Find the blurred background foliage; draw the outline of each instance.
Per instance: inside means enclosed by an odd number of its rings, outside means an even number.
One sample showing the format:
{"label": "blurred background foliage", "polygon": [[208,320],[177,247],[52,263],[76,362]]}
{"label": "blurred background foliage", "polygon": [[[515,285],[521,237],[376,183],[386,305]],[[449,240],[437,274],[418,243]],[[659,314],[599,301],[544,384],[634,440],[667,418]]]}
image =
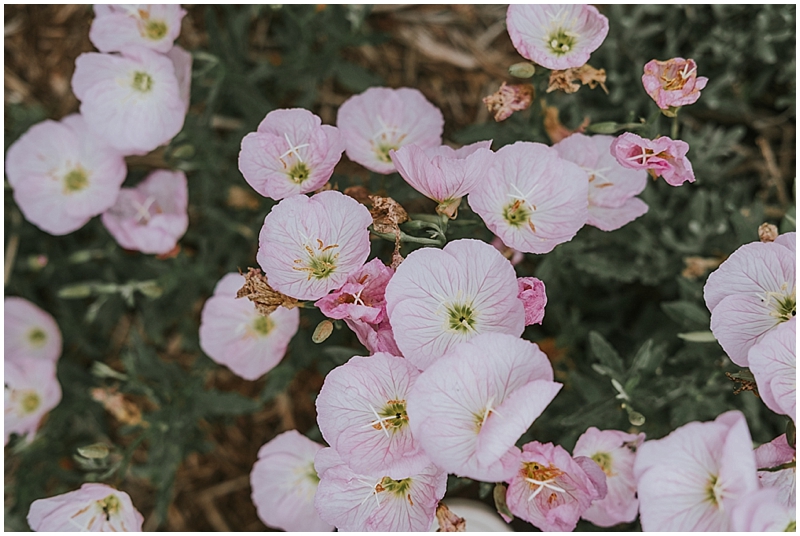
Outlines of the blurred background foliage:
{"label": "blurred background foliage", "polygon": [[[445,115],[445,140],[457,144],[492,138],[494,149],[521,139],[551,144],[544,123],[545,107],[556,107],[565,126],[575,129],[582,121],[646,122],[645,135],[669,134],[672,121],[661,115],[641,84],[642,66],[651,59],[694,58],[709,83],[698,103],[680,111],[680,138],[688,142],[697,182],[673,189],[662,181],[649,183],[642,197],[651,208],[645,216],[610,234],[588,227],[546,256],[526,255],[517,275],[540,277],[547,286],[548,302],[544,324],[527,328],[525,337],[540,344],[565,387],[521,441],[553,441],[569,449],[588,426],[642,431],[655,439],[692,420],[708,420],[731,408],[745,412],[755,443],[764,443],[783,432],[787,419],[771,413],[752,393],[733,394],[735,384],[724,375],[738,370],[709,335],[709,315],[701,295],[707,273],[740,245],[757,239],[756,227],[767,220],[787,232],[795,229],[795,6],[601,6],[611,25],[608,37],[589,63],[606,70],[609,94],[583,87],[577,94],[545,93],[547,73],[536,73],[534,106],[499,124],[492,121],[480,100],[510,79],[505,68],[521,60],[505,32],[505,6],[200,6],[189,8],[178,43],[193,53],[192,106],[182,132],[169,145],[146,156],[129,158],[128,187],[159,166],[185,170],[189,179],[190,225],[176,256],[161,258],[121,250],[96,218],[79,231],[63,237],[50,237],[23,219],[5,183],[5,295],[28,298],[55,316],[65,341],[57,373],[65,394],[30,445],[13,438],[5,450],[5,528],[27,531],[25,516],[31,501],[75,489],[84,481],[104,481],[128,491],[150,530],[264,530],[249,499],[249,473],[261,444],[292,427],[321,442],[313,404],[326,372],[365,350],[343,325],[325,343],[315,346],[310,337],[322,314],[303,308],[300,327],[282,363],[257,382],[243,381],[201,353],[197,335],[201,307],[223,274],[254,266],[258,232],[273,202],[252,192],[236,168],[240,141],[275,107],[306,107],[334,125],[336,108],[351,95],[374,85],[418,87]],[[69,84],[75,56],[92,48],[88,40],[90,6],[24,6],[5,9],[5,149],[34,123],[78,111]],[[339,189],[358,184],[398,200],[412,213],[433,213],[433,206],[396,176],[374,175],[344,158],[331,181]],[[447,238],[493,238],[465,203]],[[491,500],[490,486],[451,477],[449,495]],[[375,239],[372,253],[388,262],[393,244]],[[515,520],[518,531],[532,527]]]}

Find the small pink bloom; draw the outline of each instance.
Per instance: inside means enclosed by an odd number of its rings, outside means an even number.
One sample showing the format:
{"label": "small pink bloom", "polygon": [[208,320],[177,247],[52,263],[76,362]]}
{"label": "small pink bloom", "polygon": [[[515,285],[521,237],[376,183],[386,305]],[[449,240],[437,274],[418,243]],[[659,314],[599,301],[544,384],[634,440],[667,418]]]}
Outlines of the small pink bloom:
{"label": "small pink bloom", "polygon": [[759,394],[765,405],[776,413],[786,415],[795,421],[796,415],[796,317],[792,318],[771,330],[757,343],[750,348],[748,355],[748,365],[756,380]]}
{"label": "small pink bloom", "polygon": [[419,375],[418,370],[405,359],[385,353],[377,353],[369,357],[355,356],[343,365],[331,371],[327,376],[316,401],[318,423],[323,437],[352,469],[366,474],[381,473],[397,480],[416,474],[431,463],[412,434],[406,408],[408,393]]}
{"label": "small pink bloom", "polygon": [[148,254],[164,254],[174,249],[178,241],[185,233],[188,227],[188,189],[186,175],[181,171],[156,170],[134,188],[122,188],[115,204],[102,215],[102,222],[121,247]]}
{"label": "small pink bloom", "polygon": [[636,497],[636,483],[633,472],[633,468],[637,449],[644,440],[645,434],[631,434],[614,430],[599,430],[592,426],[578,439],[573,452],[576,457],[585,456],[594,460],[606,475],[608,491],[604,499],[596,500],[581,516],[599,527],[609,527],[622,523],[633,522],[638,512],[638,501]]}
{"label": "small pink bloom", "polygon": [[515,47],[521,55],[549,69],[560,70],[582,66],[589,60],[590,54],[602,44],[608,32],[608,19],[593,6],[588,5],[546,4],[529,5],[523,4],[511,4],[508,9],[506,20],[508,32]]}
{"label": "small pink bloom", "polygon": [[494,119],[497,123],[510,117],[514,112],[524,110],[530,107],[534,94],[534,89],[532,84],[517,84],[509,85],[504,81],[498,90],[494,93],[483,98],[482,101],[487,107],[488,111],[493,114]]}
{"label": "small pink bloom", "polygon": [[793,318],[796,312],[795,267],[794,241],[796,234],[792,232],[781,235],[774,242],[768,243],[757,242],[746,244],[738,249],[709,276],[704,289],[705,302],[711,313],[711,330],[733,362],[740,366],[748,367],[748,351],[780,324]]}
{"label": "small pink bloom", "polygon": [[760,489],[742,497],[738,500],[731,512],[731,531],[740,532],[796,532],[796,511],[794,505],[788,507],[779,501],[777,489]]}
{"label": "small pink bloom", "polygon": [[478,480],[497,481],[510,478],[519,467],[520,451],[514,444],[552,400],[562,385],[553,381],[553,372],[549,360],[537,345],[511,335],[499,333],[485,333],[454,347],[425,370],[417,379],[408,397],[408,415],[413,434],[434,463],[448,472]]}
{"label": "small pink bloom", "polygon": [[444,122],[441,111],[428,101],[418,89],[406,88],[393,89],[382,87],[373,87],[360,94],[351,97],[340,106],[337,116],[337,125],[346,143],[346,151],[348,158],[377,173],[388,174],[396,171],[390,155],[390,150],[397,150],[406,145],[415,144],[424,150],[440,146]]}
{"label": "small pink bloom", "polygon": [[334,525],[339,531],[350,532],[380,531],[424,532],[430,529],[434,521],[436,507],[446,491],[447,475],[444,471],[432,464],[415,474],[403,479],[396,480],[380,472],[354,471],[342,461],[332,448],[320,450],[315,460],[316,468],[321,478],[315,500],[317,510],[321,518]]}
{"label": "small pink bloom", "polygon": [[641,170],[647,170],[655,177],[662,176],[670,186],[679,186],[686,182],[694,183],[695,179],[691,163],[686,156],[690,146],[685,142],[680,140],[673,140],[665,136],[650,140],[642,138],[635,134],[627,132],[616,138],[612,143],[610,149],[619,164],[627,168]]}
{"label": "small pink bloom", "polygon": [[523,253],[512,248],[507,247],[499,237],[495,236],[490,244],[503,254],[504,257],[508,258],[513,266],[515,266],[521,262],[524,258],[524,253]]}
{"label": "small pink bloom", "polygon": [[52,316],[29,301],[19,297],[6,297],[4,303],[4,362],[15,361],[23,362],[31,359],[55,362],[60,357],[62,350],[62,337],[57,324]]}
{"label": "small pink bloom", "polygon": [[377,324],[372,324],[359,320],[345,318],[344,321],[349,328],[354,332],[361,343],[372,354],[383,352],[396,356],[401,356],[403,355],[396,343],[393,330],[388,319],[383,320]]}
{"label": "small pink bloom", "polygon": [[184,104],[184,115],[188,112],[190,101],[192,68],[193,60],[192,55],[180,46],[174,45],[165,55],[172,61],[178,83],[180,97]]}
{"label": "small pink bloom", "polygon": [[520,336],[524,330],[525,316],[523,304],[517,297],[519,292],[513,267],[496,249],[480,240],[462,239],[448,243],[443,249],[423,248],[412,252],[399,267],[386,288],[387,310],[397,344],[405,357],[422,371],[456,345],[481,333],[496,332]]}
{"label": "small pink bloom", "polygon": [[502,148],[495,153],[493,165],[485,179],[469,196],[469,205],[483,220],[489,229],[502,239],[506,245],[520,251],[540,254],[549,252],[557,245],[571,240],[587,220],[588,192],[587,174],[576,165],[560,158],[556,150],[539,143],[519,142]]}
{"label": "small pink bloom", "polygon": [[73,92],[81,102],[80,111],[91,131],[124,154],[144,154],[171,140],[182,128],[186,112],[186,104],[182,97],[181,90],[173,61],[168,57],[143,47],[126,48],[121,54],[83,53],[76,60],[72,83]]}
{"label": "small pink bloom", "polygon": [[729,513],[739,498],[757,489],[755,457],[751,448],[751,437],[744,417],[739,411],[730,411],[721,415],[713,422],[692,422],[677,429],[663,439],[645,441],[638,450],[634,466],[642,528],[646,531],[730,531]]}
{"label": "small pink bloom", "polygon": [[517,278],[519,293],[519,298],[523,303],[525,310],[525,325],[541,324],[544,317],[547,299],[544,282],[534,277]]}
{"label": "small pink bloom", "polygon": [[135,508],[129,495],[104,484],[86,483],[78,490],[55,496],[34,501],[31,505],[27,518],[32,531],[45,532],[142,532],[143,517]]}
{"label": "small pink bloom", "polygon": [[239,169],[250,186],[263,196],[278,200],[294,195],[310,192],[318,189],[330,179],[345,147],[340,131],[335,127],[321,124],[321,118],[304,109],[279,109],[268,113],[255,132],[247,134],[242,141],[239,157]]}
{"label": "small pink bloom", "polygon": [[795,508],[796,502],[796,467],[792,466],[781,469],[776,468],[785,464],[796,463],[796,450],[788,443],[785,433],[770,442],[760,446],[754,450],[757,468],[761,469],[757,473],[759,482],[762,487],[777,488],[779,501],[787,507]]}
{"label": "small pink bloom", "polygon": [[606,231],[615,230],[646,213],[649,207],[635,196],[644,190],[648,177],[644,170],[634,170],[621,166],[611,153],[610,148],[615,138],[611,136],[597,135],[591,137],[576,132],[553,146],[562,158],[576,164],[588,174],[588,224]]}
{"label": "small pink bloom", "polygon": [[[544,444],[534,441],[523,446],[520,464],[516,473],[512,477],[507,479],[509,486],[506,497],[507,504],[513,514],[531,523],[542,531],[570,531],[574,530],[580,517],[589,507],[592,501],[603,498],[606,494],[605,475],[591,459],[583,458],[592,465],[580,463],[572,458],[566,450],[550,443]],[[589,474],[582,466],[588,467]]]}
{"label": "small pink bloom", "polygon": [[448,212],[448,207],[472,191],[485,176],[492,161],[491,141],[481,141],[455,150],[447,146],[432,147],[426,151],[415,145],[406,145],[398,150],[389,152],[393,162],[401,176],[414,188],[440,205],[437,211],[447,213],[452,216],[458,207]]}
{"label": "small pink bloom", "polygon": [[697,77],[697,66],[694,60],[677,57],[666,61],[651,60],[644,67],[644,73],[642,77],[642,82],[647,92],[660,108],[664,110],[671,108],[692,104],[697,101],[700,96],[700,92],[706,85],[709,80],[705,77]]}
{"label": "small pink bloom", "polygon": [[44,231],[54,235],[64,235],[79,229],[93,217],[100,214],[113,205],[127,172],[123,156],[116,150],[109,147],[90,132],[83,117],[79,115],[71,115],[58,122],[49,120],[36,124],[10,146],[6,155],[5,169],[8,180],[14,191],[14,198],[26,219]]}
{"label": "small pink bloom", "polygon": [[327,318],[359,320],[371,324],[379,324],[386,316],[385,288],[394,273],[393,269],[384,265],[380,259],[376,258],[368,262],[356,272],[352,273],[342,287],[318,300],[315,304]]}
{"label": "small pink bloom", "polygon": [[182,20],[186,13],[179,5],[141,4],[135,5],[95,5],[95,18],[91,26],[89,36],[92,43],[101,53],[118,52],[128,47],[135,46],[147,47],[157,52],[166,53],[171,49],[174,41],[180,33]]}
{"label": "small pink bloom", "polygon": [[255,380],[273,368],[283,359],[289,342],[299,328],[299,310],[279,307],[268,316],[264,316],[257,311],[254,304],[245,298],[236,298],[236,293],[245,283],[244,277],[235,273],[228,273],[216,285],[213,296],[206,301],[202,311],[199,331],[200,345],[204,352],[216,362],[228,367],[237,375],[248,380]]}
{"label": "small pink bloom", "polygon": [[62,394],[59,382],[56,377],[56,364],[52,361],[40,359],[5,361],[4,372],[4,418],[5,444],[7,444],[12,433],[22,436],[28,435],[27,442],[32,441],[43,417],[60,402]]}
{"label": "small pink bloom", "polygon": [[259,247],[257,258],[271,286],[277,291],[300,300],[316,300],[345,284],[349,276],[363,266],[370,252],[369,227],[373,220],[369,210],[352,198],[334,190],[319,192],[310,198],[303,195],[296,195],[285,199],[276,205],[266,217],[259,236]]}
{"label": "small pink bloom", "polygon": [[277,435],[259,449],[258,456],[250,475],[253,502],[256,507],[259,518],[268,526],[291,532],[320,532],[333,530],[333,526],[322,520],[315,509],[314,500],[319,480],[314,464],[315,455],[324,447],[293,430]]}

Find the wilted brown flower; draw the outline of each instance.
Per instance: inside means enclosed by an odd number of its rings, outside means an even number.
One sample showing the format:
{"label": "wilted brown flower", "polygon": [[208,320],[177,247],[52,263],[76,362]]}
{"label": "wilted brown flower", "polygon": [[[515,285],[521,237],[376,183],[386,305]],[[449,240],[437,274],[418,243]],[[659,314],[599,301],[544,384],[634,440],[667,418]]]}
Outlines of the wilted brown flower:
{"label": "wilted brown flower", "polygon": [[269,315],[280,306],[291,309],[300,305],[297,299],[287,296],[273,289],[268,283],[266,276],[262,273],[260,269],[248,268],[247,274],[242,274],[245,278],[245,282],[243,286],[237,293],[237,298],[245,297],[254,303],[258,312],[265,316]]}
{"label": "wilted brown flower", "polygon": [[607,95],[608,91],[605,85],[606,77],[606,73],[604,69],[596,69],[587,64],[580,67],[563,70],[553,70],[551,74],[547,93],[557,90],[561,90],[567,93],[573,93],[579,90],[581,85],[588,85],[592,90],[599,84]]}
{"label": "wilted brown flower", "polygon": [[686,266],[680,275],[687,279],[695,279],[701,277],[707,273],[707,272],[716,268],[721,264],[722,260],[713,258],[706,258],[695,256],[690,256],[683,259]]}
{"label": "wilted brown flower", "polygon": [[372,204],[370,211],[373,218],[373,228],[380,233],[393,233],[399,236],[399,224],[408,220],[408,215],[404,208],[392,198],[370,195],[369,198]]}
{"label": "wilted brown flower", "polygon": [[758,231],[758,235],[761,242],[773,242],[778,236],[778,228],[774,225],[765,222],[759,226]]}
{"label": "wilted brown flower", "polygon": [[91,397],[96,401],[102,404],[105,409],[115,417],[120,423],[130,425],[145,425],[148,423],[142,421],[142,417],[141,410],[133,403],[125,399],[121,393],[117,392],[116,388],[104,388],[98,387],[90,390]]}
{"label": "wilted brown flower", "polygon": [[464,518],[461,518],[454,514],[444,503],[440,502],[437,507],[435,515],[439,525],[437,532],[466,532],[466,523]]}
{"label": "wilted brown flower", "polygon": [[582,123],[575,130],[571,130],[562,124],[559,118],[559,109],[553,106],[547,106],[543,100],[542,104],[544,115],[544,127],[547,134],[554,144],[576,132],[583,132],[590,123],[589,117],[585,117]]}
{"label": "wilted brown flower", "polygon": [[508,85],[504,81],[498,91],[493,94],[483,98],[483,101],[486,105],[489,111],[494,114],[494,118],[497,122],[505,120],[515,112],[527,109],[531,104],[534,94],[534,87],[530,84],[522,84]]}

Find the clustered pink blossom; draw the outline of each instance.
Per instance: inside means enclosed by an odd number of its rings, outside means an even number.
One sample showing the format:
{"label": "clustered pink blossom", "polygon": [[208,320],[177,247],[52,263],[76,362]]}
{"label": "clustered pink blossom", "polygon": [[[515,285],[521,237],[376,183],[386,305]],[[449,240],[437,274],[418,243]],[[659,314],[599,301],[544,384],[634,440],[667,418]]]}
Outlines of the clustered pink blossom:
{"label": "clustered pink blossom", "polygon": [[134,506],[129,495],[104,484],[94,483],[85,483],[80,489],[60,495],[34,501],[31,505],[27,519],[32,530],[39,532],[142,532],[143,517]]}
{"label": "clustered pink blossom", "polygon": [[697,77],[697,66],[694,60],[677,57],[666,61],[651,60],[644,67],[644,73],[642,77],[642,82],[647,92],[662,110],[666,110],[691,104],[699,99],[701,90],[706,86],[708,79],[704,77]]}
{"label": "clustered pink blossom", "polygon": [[695,178],[691,163],[686,156],[690,146],[685,142],[680,140],[673,140],[665,136],[651,140],[645,139],[633,133],[627,132],[615,139],[611,145],[611,151],[620,165],[629,169],[646,170],[654,177],[662,176],[670,186],[679,186],[686,182],[694,182]]}

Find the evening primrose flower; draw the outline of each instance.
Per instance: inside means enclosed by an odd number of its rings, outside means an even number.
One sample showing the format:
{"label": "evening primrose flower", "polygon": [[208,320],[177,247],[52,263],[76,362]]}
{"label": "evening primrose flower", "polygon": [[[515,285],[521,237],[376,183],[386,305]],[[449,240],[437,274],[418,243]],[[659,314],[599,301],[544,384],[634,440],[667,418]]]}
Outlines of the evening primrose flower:
{"label": "evening primrose flower", "polygon": [[326,317],[334,319],[352,319],[374,324],[380,323],[386,316],[385,288],[394,273],[393,269],[387,266],[379,259],[375,258],[368,262],[358,270],[349,276],[346,283],[339,289],[318,300],[315,304]]}
{"label": "evening primrose flower", "polygon": [[759,469],[757,474],[759,483],[762,487],[776,488],[779,500],[783,505],[793,509],[796,507],[796,449],[789,444],[785,433],[773,440],[758,447],[754,450],[756,465]]}
{"label": "evening primrose flower", "polygon": [[430,459],[449,473],[489,482],[509,479],[519,467],[520,451],[514,444],[552,400],[562,385],[553,381],[553,371],[547,356],[534,344],[514,336],[500,333],[484,333],[454,347],[421,373],[408,396],[407,411],[412,432],[419,441]]}
{"label": "evening primrose flower", "polygon": [[27,517],[28,523],[33,531],[46,532],[142,532],[143,517],[134,506],[129,495],[104,484],[94,483],[85,483],[77,490],[52,497],[37,500],[32,503]]}
{"label": "evening primrose flower", "polygon": [[190,105],[191,83],[192,69],[193,59],[191,53],[176,44],[165,55],[172,61],[178,83],[179,95],[184,105],[184,116]]}
{"label": "evening primrose flower", "polygon": [[242,141],[239,156],[239,168],[246,181],[261,195],[278,200],[294,195],[317,190],[330,179],[345,147],[341,134],[336,127],[321,124],[321,118],[304,109],[281,109],[269,112],[259,125],[257,131],[247,134]]}
{"label": "evening primrose flower", "polygon": [[302,194],[286,198],[276,205],[266,217],[259,236],[259,247],[257,259],[273,288],[286,295],[301,300],[316,300],[346,283],[349,276],[363,266],[370,252],[369,231],[372,219],[368,209],[353,199],[337,191],[331,190],[318,193],[310,198]]}
{"label": "evening primrose flower", "polygon": [[462,239],[448,243],[443,249],[423,248],[412,252],[399,267],[386,288],[387,310],[397,344],[405,357],[422,371],[456,345],[481,333],[496,332],[521,336],[525,323],[524,306],[517,296],[519,291],[514,268],[492,245],[474,239]]}
{"label": "evening primrose flower", "polygon": [[786,415],[796,422],[796,317],[792,318],[771,330],[757,343],[751,347],[748,353],[748,365],[756,380],[759,395],[766,406],[776,413]]}
{"label": "evening primrose flower", "polygon": [[350,318],[345,318],[344,322],[356,335],[359,341],[372,354],[379,352],[385,352],[391,355],[398,356],[404,356],[398,347],[394,336],[394,332],[389,320],[386,317],[377,324],[368,323],[362,320]]}
{"label": "evening primrose flower", "polygon": [[188,227],[188,188],[186,175],[181,171],[156,170],[134,188],[122,188],[114,205],[102,215],[102,223],[122,248],[149,254],[165,254],[174,249],[178,241],[185,233]]}
{"label": "evening primrose flower", "polygon": [[289,342],[299,328],[299,312],[297,308],[289,309],[280,306],[267,316],[261,315],[251,301],[244,298],[236,298],[237,292],[244,284],[246,278],[236,273],[228,273],[216,285],[213,296],[208,299],[203,307],[199,332],[200,345],[204,352],[216,362],[228,367],[237,375],[248,380],[255,380],[276,366],[283,359]]}
{"label": "evening primrose flower", "polygon": [[544,282],[534,277],[526,277],[524,278],[518,278],[519,298],[523,303],[525,310],[525,325],[541,324],[544,317],[547,299]]}
{"label": "evening primrose flower", "polygon": [[368,357],[355,356],[343,365],[332,370],[327,376],[316,401],[318,423],[324,439],[354,471],[370,473],[379,472],[393,479],[404,479],[422,470],[431,463],[412,434],[406,407],[408,394],[420,372],[405,359],[381,352]]}
{"label": "evening primrose flower", "polygon": [[642,82],[647,92],[662,110],[667,110],[691,104],[697,101],[700,96],[700,92],[707,84],[709,78],[697,76],[697,66],[694,60],[677,57],[666,61],[651,60],[644,67],[644,73],[642,77]]}
{"label": "evening primrose flower", "polygon": [[685,182],[695,182],[695,177],[691,163],[686,156],[690,146],[685,142],[680,140],[673,140],[665,136],[658,137],[654,140],[648,140],[627,131],[612,142],[610,149],[617,161],[622,167],[639,170],[647,170],[654,178],[661,176],[670,186],[680,186]]}
{"label": "evening primrose flower", "polygon": [[319,478],[314,466],[315,455],[324,447],[293,430],[277,435],[258,450],[258,458],[250,474],[252,492],[251,496],[259,518],[268,526],[291,532],[320,532],[333,530],[333,526],[320,518],[314,506],[314,500],[319,482]]}
{"label": "evening primrose flower", "polygon": [[486,178],[469,195],[469,205],[483,220],[491,231],[501,238],[506,245],[519,251],[540,254],[550,252],[556,245],[569,241],[587,221],[588,193],[588,174],[576,165],[560,158],[556,150],[539,143],[518,142],[502,148],[495,153],[492,166]]}
{"label": "evening primrose flower", "polygon": [[731,511],[731,531],[740,532],[796,532],[796,509],[794,505],[788,506],[781,503],[778,496],[778,490],[767,488],[757,490],[740,498]]}
{"label": "evening primrose flower", "polygon": [[32,441],[43,417],[60,402],[62,393],[55,371],[56,367],[55,362],[41,359],[29,359],[27,360],[6,360],[4,366],[4,444],[8,444],[12,432],[22,436],[27,436],[27,441]]}
{"label": "evening primrose flower", "polygon": [[55,362],[60,357],[62,350],[62,337],[58,326],[53,317],[48,313],[29,301],[19,297],[6,297],[4,301],[4,362],[15,361],[23,361],[31,359]]}
{"label": "evening primrose flower", "polygon": [[65,117],[61,122],[47,120],[36,124],[11,145],[6,153],[5,170],[15,200],[26,219],[47,233],[58,236],[70,233],[82,227],[93,217],[102,213],[114,204],[127,172],[125,161],[121,153],[110,147],[91,133],[83,117],[76,114]]}
{"label": "evening primrose flower", "polygon": [[393,89],[382,87],[373,87],[358,95],[354,95],[342,104],[337,113],[337,126],[345,139],[347,156],[352,160],[377,173],[388,174],[394,172],[395,168],[390,155],[390,150],[397,150],[406,145],[415,144],[424,150],[440,146],[444,122],[441,111],[428,101],[418,89],[406,88]]}
{"label": "evening primrose flower", "polygon": [[98,4],[94,6],[95,17],[90,28],[89,37],[93,45],[101,52],[118,52],[130,46],[142,46],[161,53],[167,53],[180,33],[182,20],[186,13],[178,4],[161,5],[157,4],[108,5]]}
{"label": "evening primrose flower", "polygon": [[524,57],[549,69],[560,70],[582,66],[589,60],[590,54],[602,44],[608,32],[608,19],[593,6],[589,5],[545,4],[530,5],[522,4],[513,4],[508,7],[506,21],[509,35],[517,51]]}

